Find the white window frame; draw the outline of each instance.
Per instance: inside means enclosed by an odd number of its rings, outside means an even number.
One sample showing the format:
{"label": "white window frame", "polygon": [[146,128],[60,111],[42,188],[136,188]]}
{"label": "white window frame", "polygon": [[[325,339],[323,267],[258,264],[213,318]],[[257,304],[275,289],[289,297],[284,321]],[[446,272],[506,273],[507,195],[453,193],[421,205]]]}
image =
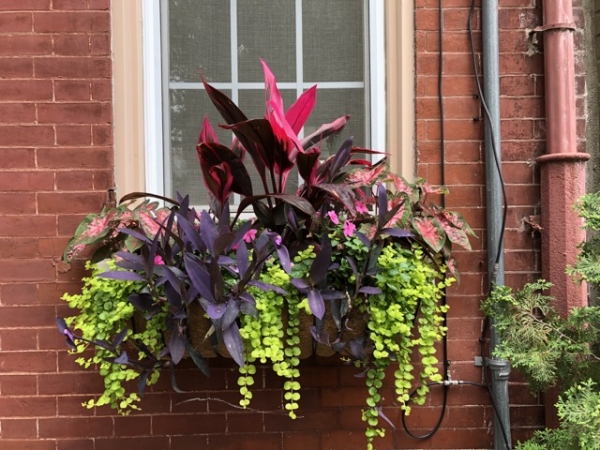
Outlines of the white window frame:
{"label": "white window frame", "polygon": [[[164,131],[168,127],[168,114],[163,115],[164,107],[168,102],[168,88],[203,89],[202,83],[189,83],[169,82],[167,87],[165,81],[169,77],[164,68],[169,66],[165,56],[161,57],[161,29],[166,29],[166,13],[167,3],[159,0],[144,0],[142,4],[143,13],[144,81],[145,98],[146,172],[146,191],[163,194],[170,183],[169,158],[162,153],[168,151],[168,143]],[[379,0],[367,0],[366,28],[369,32],[367,55],[367,95],[366,102],[368,106],[366,123],[369,124],[367,131],[371,149],[386,149],[386,105],[385,82],[386,73],[385,56],[385,16],[384,3]],[[231,47],[232,51],[232,83],[213,83],[217,89],[231,89],[233,101],[237,103],[239,89],[264,89],[264,83],[240,83],[237,79],[237,48],[236,33],[232,31]],[[303,73],[302,48],[297,49],[296,67],[296,82],[278,83],[279,89],[296,89],[297,97],[313,84],[303,82]],[[346,83],[318,83],[317,88],[365,87],[364,82]],[[230,2],[233,31],[236,27],[236,0],[220,0]],[[295,0],[296,20],[302,22],[302,0]],[[296,25],[297,45],[302,46],[302,28]],[[157,177],[156,173],[162,173],[163,177]]]}
{"label": "white window frame", "polygon": [[[156,175],[163,173],[162,151],[163,147],[162,124],[162,103],[160,63],[160,9],[159,0],[111,0],[111,18],[113,65],[113,107],[115,168],[115,186],[119,197],[131,191],[164,192],[164,178]],[[385,97],[373,99],[372,122],[378,128],[372,130],[372,148],[385,151],[390,155],[389,160],[391,169],[411,180],[415,174],[415,127],[414,0],[370,0],[369,8],[375,8],[370,18],[381,17],[383,7],[385,19],[385,37],[378,33],[372,44],[371,52],[385,52],[377,57],[386,67],[371,76],[371,82],[385,87],[385,91],[375,86],[373,91]],[[377,22],[369,28],[383,31],[383,27]]]}

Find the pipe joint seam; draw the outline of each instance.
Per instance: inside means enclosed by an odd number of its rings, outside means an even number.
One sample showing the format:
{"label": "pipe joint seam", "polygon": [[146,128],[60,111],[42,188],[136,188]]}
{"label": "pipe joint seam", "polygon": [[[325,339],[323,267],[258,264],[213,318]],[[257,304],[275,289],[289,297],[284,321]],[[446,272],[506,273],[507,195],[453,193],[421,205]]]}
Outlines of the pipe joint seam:
{"label": "pipe joint seam", "polygon": [[574,31],[577,29],[575,23],[571,22],[567,23],[558,23],[548,24],[534,28],[530,33],[541,33],[547,31]]}
{"label": "pipe joint seam", "polygon": [[571,163],[584,162],[590,159],[590,154],[582,152],[568,153],[564,153],[551,153],[542,155],[535,159],[538,164],[553,163]]}

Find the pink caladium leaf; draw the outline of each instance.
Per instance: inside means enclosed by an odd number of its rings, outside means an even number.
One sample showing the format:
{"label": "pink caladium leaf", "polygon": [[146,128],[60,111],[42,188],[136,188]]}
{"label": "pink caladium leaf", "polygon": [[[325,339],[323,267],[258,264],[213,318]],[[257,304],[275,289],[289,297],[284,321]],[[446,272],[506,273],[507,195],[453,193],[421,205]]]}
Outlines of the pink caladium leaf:
{"label": "pink caladium leaf", "polygon": [[462,247],[467,250],[471,250],[470,242],[468,237],[464,230],[456,228],[440,222],[441,226],[446,234],[449,241],[458,245]]}
{"label": "pink caladium leaf", "polygon": [[348,176],[347,181],[348,183],[353,185],[354,188],[373,185],[377,181],[385,174],[386,170],[385,164],[379,164],[368,168],[357,170],[353,172]]}
{"label": "pink caladium leaf", "polygon": [[459,273],[456,261],[454,257],[450,257],[447,261],[446,264],[448,272],[459,282],[460,280]]}
{"label": "pink caladium leaf", "polygon": [[417,233],[432,249],[437,254],[442,248],[446,239],[446,235],[441,228],[435,219],[428,217],[418,217],[413,219],[412,223],[413,227]]}

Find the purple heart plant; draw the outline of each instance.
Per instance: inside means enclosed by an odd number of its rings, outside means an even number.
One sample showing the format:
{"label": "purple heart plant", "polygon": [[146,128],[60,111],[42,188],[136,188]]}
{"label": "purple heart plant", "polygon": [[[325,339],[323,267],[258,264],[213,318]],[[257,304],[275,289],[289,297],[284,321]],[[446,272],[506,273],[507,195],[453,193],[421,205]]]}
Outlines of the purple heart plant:
{"label": "purple heart plant", "polygon": [[[311,346],[322,345],[336,351],[363,371],[369,393],[363,418],[367,423],[367,444],[384,429],[375,427],[389,405],[380,394],[386,368],[395,363],[395,390],[400,406],[406,410],[414,375],[413,350],[418,349],[422,385],[440,379],[434,345],[444,335],[442,295],[457,274],[451,251],[454,245],[470,249],[468,235],[473,233],[461,216],[429,201],[446,193],[419,179],[412,184],[389,171],[384,157],[375,163],[366,158],[383,153],[354,146],[352,138],[347,139],[333,156],[322,158],[321,143],[342,129],[350,117],[344,115],[304,138],[300,133],[315,104],[316,87],[307,90],[286,110],[269,66],[262,62],[265,78],[265,116],[249,119],[227,96],[203,80],[205,90],[225,122],[220,126],[236,136],[231,146],[220,143],[210,122],[205,118],[196,148],[203,180],[209,194],[209,210],[196,211],[188,197],[166,199],[171,206],[162,208],[147,201],[132,207],[132,201],[153,195],[137,193],[127,195],[119,206],[85,218],[64,253],[66,261],[95,250],[93,261],[111,258],[119,269],[96,274],[119,283],[136,283],[139,288],[127,298],[146,322],[160,313],[165,319],[157,326],[164,343],[155,353],[137,337],[127,346],[135,331],[113,330],[120,338],[112,341],[75,333],[61,320],[60,329],[72,346],[79,342],[95,344],[111,354],[108,359],[117,365],[139,370],[141,393],[150,374],[167,368],[175,381],[173,369],[187,353],[205,374],[209,366],[193,336],[195,331],[194,308],[211,322],[199,340],[217,353],[228,353],[240,367],[241,406],[249,405],[255,364],[270,361],[275,372],[285,378],[285,407],[294,418],[300,395],[298,382],[302,318],[309,318]],[[294,194],[289,194],[289,176],[300,176],[303,182]],[[260,177],[260,192],[254,192],[248,167]],[[240,202],[234,214],[230,210],[232,194],[239,194]],[[358,334],[349,325],[352,316],[364,325]],[[428,389],[422,386],[413,401],[420,402]],[[81,315],[71,328],[83,328]],[[246,212],[253,211],[254,219],[241,219]]]}

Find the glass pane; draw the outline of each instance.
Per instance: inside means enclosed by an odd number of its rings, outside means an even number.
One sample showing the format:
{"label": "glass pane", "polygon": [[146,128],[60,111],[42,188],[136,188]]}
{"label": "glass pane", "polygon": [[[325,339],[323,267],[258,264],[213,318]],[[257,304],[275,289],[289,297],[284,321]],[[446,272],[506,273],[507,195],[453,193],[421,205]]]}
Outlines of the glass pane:
{"label": "glass pane", "polygon": [[177,82],[200,82],[200,73],[210,82],[231,82],[230,19],[229,1],[193,0],[169,0],[169,35],[170,67],[169,80]]}
{"label": "glass pane", "polygon": [[305,127],[305,136],[317,130],[319,126],[325,123],[329,123],[345,114],[350,114],[351,118],[347,125],[335,136],[328,138],[323,144],[321,150],[324,158],[336,152],[344,141],[350,136],[354,137],[354,145],[361,146],[369,145],[366,139],[365,124],[365,95],[363,89],[322,89],[317,91],[317,98],[316,105]]}
{"label": "glass pane", "polygon": [[[196,154],[196,143],[205,115],[208,115],[221,143],[229,144],[231,140],[231,133],[218,128],[218,124],[224,123],[204,90],[170,90],[170,110],[171,116],[170,145],[171,185],[167,187],[167,195],[174,196],[178,192],[183,195],[189,194],[193,204],[207,204],[207,192],[201,177],[200,169]],[[226,95],[231,96],[231,91],[223,90]]]}
{"label": "glass pane", "polygon": [[262,82],[264,78],[259,58],[265,60],[279,81],[295,81],[296,73],[295,0],[238,0],[238,40],[239,82]]}
{"label": "glass pane", "polygon": [[304,61],[304,78],[306,82],[329,81],[364,81],[364,0],[303,0],[303,39]]}

